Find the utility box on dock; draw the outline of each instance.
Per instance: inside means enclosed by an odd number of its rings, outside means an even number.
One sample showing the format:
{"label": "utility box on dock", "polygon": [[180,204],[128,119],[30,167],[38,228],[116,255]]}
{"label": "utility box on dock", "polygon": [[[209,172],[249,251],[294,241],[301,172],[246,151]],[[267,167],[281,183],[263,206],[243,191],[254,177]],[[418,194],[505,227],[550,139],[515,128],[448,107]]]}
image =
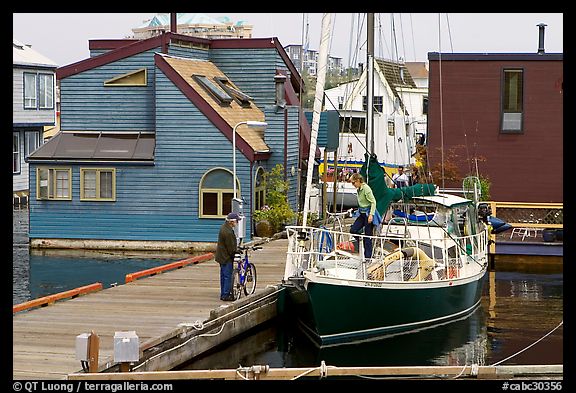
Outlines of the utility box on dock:
{"label": "utility box on dock", "polygon": [[114,361],[118,363],[127,362],[134,362],[139,360],[139,338],[134,331],[127,331],[123,332],[115,332],[114,339]]}
{"label": "utility box on dock", "polygon": [[88,361],[89,359],[88,353],[89,339],[90,334],[88,333],[83,333],[77,336],[76,337],[76,360],[83,361]]}

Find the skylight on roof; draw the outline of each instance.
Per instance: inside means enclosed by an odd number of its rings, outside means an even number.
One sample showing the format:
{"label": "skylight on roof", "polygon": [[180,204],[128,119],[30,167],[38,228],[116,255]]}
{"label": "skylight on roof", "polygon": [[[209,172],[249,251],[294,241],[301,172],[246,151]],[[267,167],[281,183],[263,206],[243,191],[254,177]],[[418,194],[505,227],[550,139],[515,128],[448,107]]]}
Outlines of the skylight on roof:
{"label": "skylight on roof", "polygon": [[244,107],[249,107],[253,98],[238,90],[232,87],[228,79],[224,77],[217,77],[217,76],[213,78],[216,83],[225,91],[234,98],[237,103]]}
{"label": "skylight on roof", "polygon": [[230,105],[233,99],[233,97],[226,92],[223,88],[216,84],[215,84],[204,75],[197,75],[192,75],[193,79],[199,83],[220,105]]}

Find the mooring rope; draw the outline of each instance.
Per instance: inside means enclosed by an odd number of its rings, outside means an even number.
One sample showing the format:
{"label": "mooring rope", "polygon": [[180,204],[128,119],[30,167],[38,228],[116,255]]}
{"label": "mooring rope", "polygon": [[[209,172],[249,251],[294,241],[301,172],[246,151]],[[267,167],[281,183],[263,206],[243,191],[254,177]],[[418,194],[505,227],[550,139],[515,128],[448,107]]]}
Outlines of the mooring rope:
{"label": "mooring rope", "polygon": [[538,340],[531,344],[525,348],[506,358],[500,361],[493,364],[492,365],[492,366],[496,366],[516,356],[530,348],[538,343],[558,329],[559,327],[563,325],[563,320],[561,320],[559,324],[553,329]]}

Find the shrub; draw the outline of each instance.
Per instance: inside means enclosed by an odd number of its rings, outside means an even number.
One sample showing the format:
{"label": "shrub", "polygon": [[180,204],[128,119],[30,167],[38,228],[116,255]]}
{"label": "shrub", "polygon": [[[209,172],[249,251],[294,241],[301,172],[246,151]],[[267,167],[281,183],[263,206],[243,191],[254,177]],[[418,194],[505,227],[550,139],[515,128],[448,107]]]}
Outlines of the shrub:
{"label": "shrub", "polygon": [[289,182],[284,179],[284,169],[282,164],[277,164],[271,171],[265,172],[263,178],[266,190],[266,200],[267,204],[259,210],[254,211],[253,216],[254,222],[258,222],[264,220],[268,221],[275,233],[283,229],[283,226],[291,224],[296,217],[295,213],[291,208],[287,199],[287,193],[289,186]]}

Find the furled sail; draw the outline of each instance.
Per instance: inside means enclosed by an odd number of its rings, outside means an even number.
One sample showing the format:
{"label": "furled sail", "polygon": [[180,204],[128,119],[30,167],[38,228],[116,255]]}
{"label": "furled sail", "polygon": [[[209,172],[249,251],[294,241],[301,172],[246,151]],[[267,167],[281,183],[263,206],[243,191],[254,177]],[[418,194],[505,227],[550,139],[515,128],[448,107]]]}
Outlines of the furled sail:
{"label": "furled sail", "polygon": [[387,210],[392,202],[396,202],[402,200],[407,201],[413,197],[435,195],[436,185],[430,183],[416,184],[412,186],[397,188],[389,188],[386,184],[385,178],[386,174],[384,170],[379,164],[376,156],[365,153],[365,160],[363,165],[360,170],[360,174],[365,178],[372,190],[377,202],[377,209],[380,215],[384,217]]}

